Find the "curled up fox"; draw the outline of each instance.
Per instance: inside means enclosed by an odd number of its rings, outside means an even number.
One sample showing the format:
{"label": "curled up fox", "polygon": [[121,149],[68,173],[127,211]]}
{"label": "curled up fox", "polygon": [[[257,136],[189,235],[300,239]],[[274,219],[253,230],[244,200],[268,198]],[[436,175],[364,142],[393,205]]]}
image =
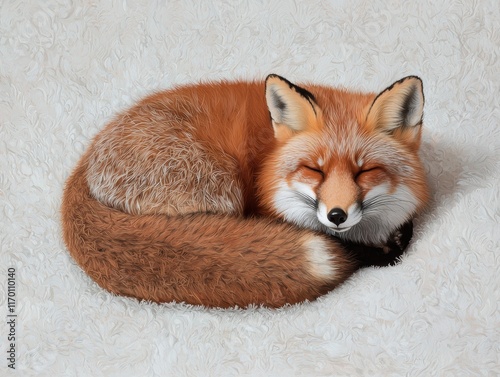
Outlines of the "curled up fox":
{"label": "curled up fox", "polygon": [[421,80],[413,75],[398,81],[377,95],[315,85],[296,85],[277,75],[269,75],[265,81],[209,83],[180,87],[151,95],[115,118],[96,136],[66,183],[62,206],[63,237],[70,253],[83,270],[102,287],[116,294],[157,302],[179,302],[216,307],[259,305],[275,307],[314,299],[336,287],[363,265],[386,265],[405,248],[411,236],[411,219],[425,206],[429,196],[423,168],[418,155],[421,133],[424,99]]}

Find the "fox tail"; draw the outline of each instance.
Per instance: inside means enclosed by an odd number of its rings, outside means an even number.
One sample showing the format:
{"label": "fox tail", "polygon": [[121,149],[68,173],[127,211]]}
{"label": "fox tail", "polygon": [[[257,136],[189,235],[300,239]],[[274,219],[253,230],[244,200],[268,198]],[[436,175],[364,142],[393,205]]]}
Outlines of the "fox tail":
{"label": "fox tail", "polygon": [[66,182],[62,206],[62,219],[63,237],[71,255],[81,268],[103,288],[113,293],[155,302],[184,302],[190,304],[217,307],[246,307],[251,304],[273,307],[314,299],[334,288],[348,278],[360,265],[359,261],[337,240],[329,236],[265,218],[241,218],[219,214],[197,213],[170,217],[163,215],[131,215],[106,206],[91,196],[86,176],[87,163],[84,157]]}

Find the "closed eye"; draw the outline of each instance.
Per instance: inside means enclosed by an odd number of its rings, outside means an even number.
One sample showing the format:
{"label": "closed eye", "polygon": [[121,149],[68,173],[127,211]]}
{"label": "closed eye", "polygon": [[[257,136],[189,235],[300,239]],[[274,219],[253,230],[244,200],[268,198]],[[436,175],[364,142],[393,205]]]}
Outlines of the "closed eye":
{"label": "closed eye", "polygon": [[370,172],[376,171],[382,169],[378,167],[371,167],[373,168],[369,168],[358,171],[356,175],[355,174],[355,179],[356,179],[361,175]]}
{"label": "closed eye", "polygon": [[307,169],[314,172],[321,174],[321,176],[324,176],[324,174],[322,170],[309,166],[303,166]]}

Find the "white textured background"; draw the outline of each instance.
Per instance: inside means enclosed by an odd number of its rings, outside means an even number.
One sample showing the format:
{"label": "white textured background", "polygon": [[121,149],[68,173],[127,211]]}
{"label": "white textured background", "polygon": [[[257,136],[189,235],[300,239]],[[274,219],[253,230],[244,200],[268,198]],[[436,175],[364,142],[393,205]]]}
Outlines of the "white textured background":
{"label": "white textured background", "polygon": [[[500,1],[360,1],[217,1],[114,1],[0,1],[0,6],[0,335],[0,376],[8,373],[6,357],[7,267],[17,268],[17,374],[21,376],[335,376],[500,376],[500,226],[500,99]],[[363,270],[339,289],[313,303],[280,310],[215,311],[176,305],[152,305],[110,295],[88,279],[69,257],[60,238],[59,212],[63,183],[91,138],[112,115],[151,91],[176,84],[223,78],[261,78],[273,71],[295,81],[305,80],[377,92],[407,74],[422,76],[426,98],[424,143],[422,151],[434,198],[428,211],[418,219],[414,241],[402,263],[394,268]]]}

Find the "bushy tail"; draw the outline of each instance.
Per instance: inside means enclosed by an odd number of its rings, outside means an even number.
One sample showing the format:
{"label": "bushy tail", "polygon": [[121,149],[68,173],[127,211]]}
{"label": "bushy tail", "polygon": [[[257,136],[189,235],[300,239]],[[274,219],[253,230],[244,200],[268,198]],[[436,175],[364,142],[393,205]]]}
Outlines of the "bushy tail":
{"label": "bushy tail", "polygon": [[91,196],[86,178],[86,163],[84,158],[66,183],[62,208],[62,220],[64,240],[72,256],[85,272],[93,278],[100,286],[114,293],[156,302],[183,302],[218,307],[246,306],[253,304],[276,307],[305,300],[312,300],[330,290],[350,276],[356,270],[356,265],[340,244],[328,236],[296,228],[290,225],[260,218],[245,219],[221,215],[199,213],[174,217],[159,215],[130,215],[103,205]]}

